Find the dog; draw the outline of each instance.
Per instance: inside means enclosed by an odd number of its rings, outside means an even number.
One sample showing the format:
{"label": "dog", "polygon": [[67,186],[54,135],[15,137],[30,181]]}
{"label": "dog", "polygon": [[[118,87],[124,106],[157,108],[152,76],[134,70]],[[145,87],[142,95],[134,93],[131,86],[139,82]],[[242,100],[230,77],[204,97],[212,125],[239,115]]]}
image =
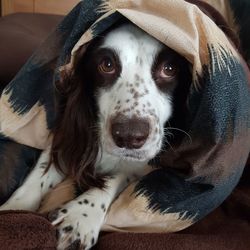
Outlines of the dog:
{"label": "dog", "polygon": [[57,84],[58,110],[56,125],[53,131],[53,143],[41,155],[36,165],[23,184],[0,209],[0,210],[17,209],[36,211],[39,207],[44,196],[56,185],[68,177],[73,179],[81,191],[80,195],[51,213],[51,219],[58,232],[58,249],[64,249],[68,247],[90,249],[97,241],[101,227],[105,221],[105,215],[112,202],[127,185],[151,171],[152,167],[149,162],[163,151],[168,141],[166,133],[167,123],[178,110],[178,88],[183,88],[190,79],[190,65],[186,59],[151,36],[133,24],[126,23],[107,31],[102,37],[98,37],[89,44],[85,53],[80,53],[74,64],[73,70],[63,75],[61,81]]}

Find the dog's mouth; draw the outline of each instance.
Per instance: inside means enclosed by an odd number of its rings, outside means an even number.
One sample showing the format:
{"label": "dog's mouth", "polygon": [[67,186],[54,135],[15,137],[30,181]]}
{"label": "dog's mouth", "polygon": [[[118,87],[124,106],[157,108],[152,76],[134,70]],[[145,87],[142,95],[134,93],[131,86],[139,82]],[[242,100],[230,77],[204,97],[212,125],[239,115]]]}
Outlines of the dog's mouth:
{"label": "dog's mouth", "polygon": [[139,162],[148,161],[151,159],[158,153],[159,149],[157,145],[156,144],[145,147],[138,149],[134,149],[120,148],[116,146],[112,143],[107,143],[109,144],[103,145],[104,147],[103,149],[109,154],[119,158],[123,160],[129,161],[133,161],[133,162],[137,161]]}
{"label": "dog's mouth", "polygon": [[120,158],[127,161],[145,161],[149,160],[146,156],[146,152],[143,150],[130,150],[123,148],[124,149],[120,149],[108,150],[108,154],[109,153],[112,155]]}

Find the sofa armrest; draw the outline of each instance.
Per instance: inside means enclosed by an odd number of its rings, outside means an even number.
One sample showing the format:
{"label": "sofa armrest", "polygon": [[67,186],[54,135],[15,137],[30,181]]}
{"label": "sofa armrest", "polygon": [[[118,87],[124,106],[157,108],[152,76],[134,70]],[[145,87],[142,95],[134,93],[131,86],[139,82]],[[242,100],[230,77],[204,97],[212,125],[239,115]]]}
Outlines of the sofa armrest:
{"label": "sofa armrest", "polygon": [[7,85],[31,55],[34,51],[63,18],[63,16],[57,15],[42,14],[20,13],[5,16],[0,18],[0,62],[0,91]]}

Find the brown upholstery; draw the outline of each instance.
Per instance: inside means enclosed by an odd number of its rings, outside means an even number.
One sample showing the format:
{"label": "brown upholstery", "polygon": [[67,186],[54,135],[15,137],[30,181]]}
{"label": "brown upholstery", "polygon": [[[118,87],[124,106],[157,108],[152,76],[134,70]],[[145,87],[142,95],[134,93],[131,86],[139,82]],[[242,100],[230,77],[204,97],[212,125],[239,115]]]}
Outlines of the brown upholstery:
{"label": "brown upholstery", "polygon": [[[231,209],[230,213],[238,209],[233,209],[228,206],[228,201],[224,205],[216,210],[204,219],[196,224],[185,230],[174,234],[164,234],[151,233],[147,234],[141,233],[101,233],[98,243],[93,250],[146,250],[162,250],[166,249],[175,250],[213,250],[217,249],[222,250],[248,250],[250,245],[249,231],[249,220],[243,219],[244,213],[239,216],[235,217],[236,214],[226,215],[226,210]],[[0,214],[0,249],[17,250],[31,249],[44,250],[55,250],[57,244],[55,231],[49,222],[42,216],[32,213],[21,211],[17,212],[13,211],[2,211]],[[229,198],[229,202],[233,202],[233,198]]]}
{"label": "brown upholstery", "polygon": [[61,20],[62,20],[63,16],[56,15],[36,14],[20,13],[16,13],[18,14],[13,14],[0,18],[0,53],[1,57],[0,62],[0,89],[10,81],[14,77],[16,73],[27,60],[38,46],[42,42]]}

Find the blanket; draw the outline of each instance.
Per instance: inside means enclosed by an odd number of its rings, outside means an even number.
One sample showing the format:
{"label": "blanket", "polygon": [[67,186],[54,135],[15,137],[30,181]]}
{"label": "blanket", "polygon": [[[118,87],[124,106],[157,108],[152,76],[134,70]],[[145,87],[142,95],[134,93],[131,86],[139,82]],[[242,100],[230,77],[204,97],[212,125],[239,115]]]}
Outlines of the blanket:
{"label": "blanket", "polygon": [[124,190],[111,207],[103,230],[134,232],[173,232],[181,230],[200,220],[220,205],[230,194],[237,184],[245,167],[250,147],[250,110],[249,71],[237,47],[237,42],[230,28],[226,29],[224,23],[217,12],[207,8],[202,1],[167,0],[137,1],[93,0],[95,1],[81,1],[65,18],[34,55],[28,61],[14,79],[5,89],[0,100],[0,169],[13,169],[13,175],[0,176],[0,193],[0,202],[4,202],[23,181],[25,177],[37,160],[41,151],[49,146],[53,137],[52,131],[55,120],[55,92],[54,83],[64,71],[70,71],[80,49],[85,46],[94,38],[122,19],[132,22],[145,31],[182,55],[192,64],[193,82],[189,90],[182,119],[179,123],[185,125],[185,130],[192,139],[191,144],[188,137],[183,136],[171,142],[171,148],[165,150],[155,161],[156,169]]}

